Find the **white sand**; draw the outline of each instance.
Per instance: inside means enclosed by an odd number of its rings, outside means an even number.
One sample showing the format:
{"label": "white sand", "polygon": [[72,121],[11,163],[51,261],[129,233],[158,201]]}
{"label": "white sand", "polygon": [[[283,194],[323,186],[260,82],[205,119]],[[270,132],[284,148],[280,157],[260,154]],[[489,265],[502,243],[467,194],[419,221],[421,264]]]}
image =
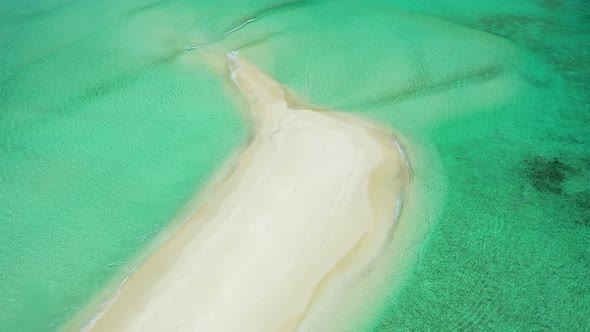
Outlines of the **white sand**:
{"label": "white sand", "polygon": [[397,199],[409,181],[409,172],[390,132],[366,121],[339,113],[289,108],[283,89],[277,82],[242,59],[228,60],[234,69],[232,76],[247,103],[253,129],[253,139],[240,155],[239,160],[227,177],[214,184],[188,222],[139,267],[124,284],[120,293],[92,327],[92,331],[224,331],[257,332],[293,330],[314,304],[314,297],[319,289],[343,287],[345,279],[333,277],[351,275],[362,270],[381,250],[394,223]]}

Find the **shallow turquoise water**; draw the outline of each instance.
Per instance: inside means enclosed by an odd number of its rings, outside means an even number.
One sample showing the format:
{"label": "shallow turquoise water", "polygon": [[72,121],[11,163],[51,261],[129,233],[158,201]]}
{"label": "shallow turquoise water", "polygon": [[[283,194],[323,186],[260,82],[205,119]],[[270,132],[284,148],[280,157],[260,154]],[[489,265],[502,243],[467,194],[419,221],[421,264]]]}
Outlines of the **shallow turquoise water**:
{"label": "shallow turquoise water", "polygon": [[[240,49],[241,54],[315,104],[361,114],[387,123],[423,149],[418,155],[433,155],[437,165],[423,165],[416,178],[428,192],[429,202],[420,202],[429,218],[413,222],[427,225],[400,286],[384,290],[390,299],[362,321],[362,330],[590,330],[590,113],[590,11],[582,1],[375,1],[369,4],[356,1],[263,1],[199,3],[195,1],[42,1],[5,1],[0,4],[0,35],[5,45],[0,55],[0,331],[41,331],[58,329],[162,230],[228,154],[242,142],[246,129],[227,91],[223,77],[205,64],[185,65],[183,46],[219,41],[210,47],[223,51]],[[253,17],[257,20],[219,39]]]}

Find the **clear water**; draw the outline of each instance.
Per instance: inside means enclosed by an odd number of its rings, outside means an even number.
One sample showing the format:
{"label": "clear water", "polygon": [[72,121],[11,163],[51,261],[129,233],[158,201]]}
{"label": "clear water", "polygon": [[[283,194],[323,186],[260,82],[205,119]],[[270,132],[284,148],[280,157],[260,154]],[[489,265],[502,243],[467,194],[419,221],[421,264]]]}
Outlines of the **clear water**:
{"label": "clear water", "polygon": [[416,156],[436,156],[417,160],[416,182],[428,191],[428,201],[419,204],[429,219],[413,221],[426,227],[401,283],[383,290],[386,300],[353,330],[590,330],[590,58],[590,8],[582,1],[467,1],[463,0],[393,1],[261,1],[200,3],[196,1],[4,1],[0,6],[0,185],[0,331],[55,331],[100,290],[163,229],[229,153],[242,142],[246,131],[236,106],[228,96],[221,75],[205,65],[183,66],[184,46],[216,42],[209,47],[225,50],[240,49],[241,54],[316,105],[358,113],[391,125],[418,148]]}

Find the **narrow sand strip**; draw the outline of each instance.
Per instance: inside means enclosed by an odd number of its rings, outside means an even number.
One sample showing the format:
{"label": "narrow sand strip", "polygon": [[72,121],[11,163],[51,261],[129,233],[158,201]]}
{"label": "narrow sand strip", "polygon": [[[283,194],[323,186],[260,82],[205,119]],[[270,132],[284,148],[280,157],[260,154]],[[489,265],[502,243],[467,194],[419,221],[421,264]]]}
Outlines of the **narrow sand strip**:
{"label": "narrow sand strip", "polygon": [[380,252],[394,223],[397,201],[409,181],[409,172],[392,133],[364,120],[339,113],[289,108],[283,88],[271,78],[246,61],[229,56],[233,79],[246,100],[253,128],[252,141],[240,155],[238,164],[226,178],[213,186],[202,204],[177,233],[151,256],[130,276],[118,295],[92,327],[93,331],[227,331],[254,332],[294,330],[308,309],[314,306],[314,297],[320,288],[341,287],[341,282],[325,282],[328,275],[351,275],[359,272]]}

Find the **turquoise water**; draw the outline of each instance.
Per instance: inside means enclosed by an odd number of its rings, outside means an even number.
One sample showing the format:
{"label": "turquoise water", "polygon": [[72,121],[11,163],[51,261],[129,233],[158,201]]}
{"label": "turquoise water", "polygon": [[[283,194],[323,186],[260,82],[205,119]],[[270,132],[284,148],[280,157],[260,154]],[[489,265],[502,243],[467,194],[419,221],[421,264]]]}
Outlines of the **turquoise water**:
{"label": "turquoise water", "polygon": [[186,64],[184,46],[216,42],[208,47],[223,51],[239,49],[242,55],[316,105],[358,113],[388,124],[421,149],[414,155],[431,157],[413,161],[421,172],[414,175],[429,199],[418,204],[426,217],[412,221],[425,229],[412,253],[401,283],[383,290],[387,299],[354,328],[369,331],[410,330],[590,330],[590,174],[590,8],[582,1],[477,1],[451,0],[407,1],[262,1],[201,3],[194,1],[4,1],[0,5],[0,184],[0,331],[41,331],[58,329],[113,278],[125,272],[126,263],[154,239],[245,137],[244,124],[226,89],[225,77],[204,63]]}

